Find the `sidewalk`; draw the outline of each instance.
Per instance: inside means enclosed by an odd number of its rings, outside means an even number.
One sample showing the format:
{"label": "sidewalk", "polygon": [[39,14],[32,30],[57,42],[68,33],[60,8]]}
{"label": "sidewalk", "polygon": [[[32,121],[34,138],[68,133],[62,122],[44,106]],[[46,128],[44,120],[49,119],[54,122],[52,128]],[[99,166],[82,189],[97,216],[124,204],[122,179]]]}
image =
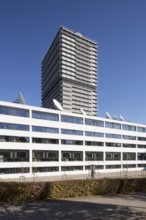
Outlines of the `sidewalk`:
{"label": "sidewalk", "polygon": [[103,196],[80,197],[76,198],[71,198],[58,200],[38,201],[35,202],[10,204],[2,203],[0,205],[0,220],[59,220],[116,220],[146,220],[146,194],[132,194],[130,195]]}

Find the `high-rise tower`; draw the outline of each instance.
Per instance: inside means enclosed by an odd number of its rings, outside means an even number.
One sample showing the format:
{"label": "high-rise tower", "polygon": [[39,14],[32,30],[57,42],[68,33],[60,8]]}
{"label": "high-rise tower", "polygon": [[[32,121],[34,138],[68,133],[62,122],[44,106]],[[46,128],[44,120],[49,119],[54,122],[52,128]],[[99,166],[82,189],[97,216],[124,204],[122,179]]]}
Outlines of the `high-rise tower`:
{"label": "high-rise tower", "polygon": [[70,111],[74,113],[81,113],[82,108],[88,115],[97,115],[97,43],[80,34],[81,33],[74,32],[69,29],[62,27],[61,26],[49,49],[42,62],[42,106],[48,108],[54,108],[53,99],[55,99],[59,101],[63,107],[64,110]]}

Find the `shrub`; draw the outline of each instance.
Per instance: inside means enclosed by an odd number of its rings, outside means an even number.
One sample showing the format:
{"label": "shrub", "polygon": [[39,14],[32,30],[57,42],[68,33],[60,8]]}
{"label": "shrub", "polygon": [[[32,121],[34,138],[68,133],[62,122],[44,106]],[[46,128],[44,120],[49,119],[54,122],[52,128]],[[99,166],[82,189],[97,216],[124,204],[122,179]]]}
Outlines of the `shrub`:
{"label": "shrub", "polygon": [[25,201],[29,200],[30,201],[35,200],[42,199],[46,196],[44,195],[45,189],[45,184],[43,183],[17,183],[11,182],[13,183],[0,183],[0,201],[6,201],[4,202],[15,201]]}
{"label": "shrub", "polygon": [[70,197],[86,196],[93,195],[97,195],[110,194],[114,195],[118,193],[142,192],[146,192],[146,179],[88,179],[86,180],[68,180],[64,181],[44,182],[19,183],[11,182],[7,183],[3,182],[0,182],[0,201],[2,202],[29,201],[40,200],[47,199],[54,199]]}

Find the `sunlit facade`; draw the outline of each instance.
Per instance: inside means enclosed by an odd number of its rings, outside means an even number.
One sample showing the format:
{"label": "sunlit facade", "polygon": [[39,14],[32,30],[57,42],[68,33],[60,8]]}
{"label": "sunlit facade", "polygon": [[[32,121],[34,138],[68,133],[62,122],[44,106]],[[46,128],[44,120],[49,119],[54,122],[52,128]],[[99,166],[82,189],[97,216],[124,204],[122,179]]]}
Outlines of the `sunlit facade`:
{"label": "sunlit facade", "polygon": [[88,174],[90,169],[91,165],[95,165],[95,171],[102,172],[107,172],[122,171],[123,169],[134,170],[142,170],[146,165],[145,157],[146,147],[146,125],[111,119],[93,116],[81,115],[69,112],[30,106],[19,104],[4,102],[0,101],[0,178],[9,178],[22,176],[31,177],[35,174],[38,176],[62,176],[64,173],[72,175],[79,174]]}

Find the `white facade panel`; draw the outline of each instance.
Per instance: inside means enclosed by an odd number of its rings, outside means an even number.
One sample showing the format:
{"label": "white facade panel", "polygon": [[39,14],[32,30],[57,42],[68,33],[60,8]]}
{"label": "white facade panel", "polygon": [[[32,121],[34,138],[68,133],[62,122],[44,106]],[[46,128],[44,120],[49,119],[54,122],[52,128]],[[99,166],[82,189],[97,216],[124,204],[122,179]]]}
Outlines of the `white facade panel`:
{"label": "white facade panel", "polygon": [[[95,165],[97,171],[103,172],[122,171],[123,169],[136,170],[144,169],[146,163],[146,125],[138,124],[117,120],[103,118],[71,113],[67,112],[41,108],[4,102],[0,102],[0,178],[7,178],[18,177],[22,175],[27,176],[31,176],[35,175],[40,176],[49,176],[62,175],[65,171],[69,174],[84,174],[90,172],[90,166]],[[29,115],[22,116],[20,111],[26,110]],[[41,119],[32,118],[34,117],[33,112],[38,113],[37,117]],[[138,132],[139,127],[145,132]],[[40,129],[34,132],[33,128]],[[123,129],[131,129],[135,129],[135,131]],[[21,129],[29,129],[30,130],[18,130]],[[118,125],[121,129],[117,129]],[[130,139],[134,137],[134,140]]]}

